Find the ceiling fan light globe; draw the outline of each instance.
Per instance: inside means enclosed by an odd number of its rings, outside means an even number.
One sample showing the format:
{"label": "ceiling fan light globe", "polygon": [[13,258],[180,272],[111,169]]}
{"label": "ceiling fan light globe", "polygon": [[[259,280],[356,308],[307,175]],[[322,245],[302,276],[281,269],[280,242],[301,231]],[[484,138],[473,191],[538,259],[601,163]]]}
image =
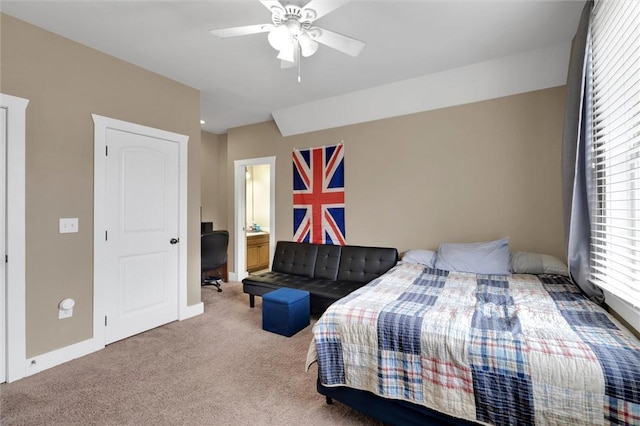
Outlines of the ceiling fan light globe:
{"label": "ceiling fan light globe", "polygon": [[276,50],[281,50],[287,46],[287,45],[291,45],[291,38],[288,30],[286,26],[278,26],[269,32],[268,39],[271,46]]}
{"label": "ceiling fan light globe", "polygon": [[322,31],[320,28],[316,27],[310,27],[306,32],[306,33],[311,39],[315,41],[318,38],[322,36]]}
{"label": "ceiling fan light globe", "polygon": [[317,51],[319,44],[315,41],[305,32],[299,36],[298,40],[300,47],[301,53],[304,57],[308,57],[313,55]]}
{"label": "ceiling fan light globe", "polygon": [[294,19],[290,19],[282,26],[286,26],[288,33],[292,36],[297,36],[301,34],[302,30],[301,24],[298,20]]}
{"label": "ceiling fan light globe", "polygon": [[316,53],[316,50],[317,52],[319,46],[317,42],[313,42],[311,46],[307,49],[301,49],[301,54],[305,57],[309,57]]}
{"label": "ceiling fan light globe", "polygon": [[295,54],[293,45],[292,44],[288,46],[286,46],[280,50],[280,52],[277,57],[278,59],[289,62],[295,62]]}

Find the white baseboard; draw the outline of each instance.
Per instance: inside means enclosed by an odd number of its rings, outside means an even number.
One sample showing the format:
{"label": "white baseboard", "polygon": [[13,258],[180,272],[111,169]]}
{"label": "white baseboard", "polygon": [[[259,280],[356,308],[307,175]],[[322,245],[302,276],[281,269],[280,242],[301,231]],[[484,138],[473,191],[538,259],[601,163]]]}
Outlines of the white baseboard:
{"label": "white baseboard", "polygon": [[235,272],[229,272],[229,278],[228,276],[229,281],[237,282],[241,282],[242,280],[243,279],[249,276],[249,274],[245,271],[242,275]]}
{"label": "white baseboard", "polygon": [[204,304],[201,302],[194,305],[187,306],[180,310],[179,316],[178,320],[180,321],[188,319],[195,316],[200,315],[204,313]]}
{"label": "white baseboard", "polygon": [[30,358],[26,360],[26,376],[30,376],[37,373],[89,354],[95,352],[104,348],[104,344],[99,344],[93,338],[69,346]]}
{"label": "white baseboard", "polygon": [[[98,339],[92,338],[87,340],[59,349],[30,358],[26,360],[25,377],[35,374],[89,354],[104,349],[104,342],[99,344]],[[188,306],[180,310],[180,316],[178,319],[181,321],[204,313],[204,304],[201,302],[194,305]],[[19,376],[14,380],[19,380]]]}

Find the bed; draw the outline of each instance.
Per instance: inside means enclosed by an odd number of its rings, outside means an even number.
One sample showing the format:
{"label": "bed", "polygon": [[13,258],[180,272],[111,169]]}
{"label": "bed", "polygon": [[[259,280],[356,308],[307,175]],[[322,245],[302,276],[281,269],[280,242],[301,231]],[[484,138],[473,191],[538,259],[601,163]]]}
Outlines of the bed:
{"label": "bed", "polygon": [[316,361],[318,366],[318,391],[329,399],[335,399],[390,424],[562,424],[579,425],[602,424],[640,424],[640,342],[600,307],[586,298],[568,277],[555,274],[520,274],[488,275],[444,270],[413,263],[401,263],[382,276],[330,306],[314,325],[306,363],[307,371]]}

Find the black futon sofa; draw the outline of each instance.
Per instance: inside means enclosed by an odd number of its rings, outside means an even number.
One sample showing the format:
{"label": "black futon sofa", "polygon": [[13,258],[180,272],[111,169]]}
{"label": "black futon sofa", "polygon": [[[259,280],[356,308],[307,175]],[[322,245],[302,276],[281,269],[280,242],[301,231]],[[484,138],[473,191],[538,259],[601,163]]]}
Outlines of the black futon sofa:
{"label": "black futon sofa", "polygon": [[366,247],[360,246],[316,244],[280,241],[276,245],[271,271],[243,279],[243,289],[250,297],[250,307],[254,307],[256,296],[261,296],[276,289],[284,287],[306,290],[310,293],[310,307],[312,313],[322,313],[331,304],[383,274],[396,265],[398,258],[398,251],[394,248]]}

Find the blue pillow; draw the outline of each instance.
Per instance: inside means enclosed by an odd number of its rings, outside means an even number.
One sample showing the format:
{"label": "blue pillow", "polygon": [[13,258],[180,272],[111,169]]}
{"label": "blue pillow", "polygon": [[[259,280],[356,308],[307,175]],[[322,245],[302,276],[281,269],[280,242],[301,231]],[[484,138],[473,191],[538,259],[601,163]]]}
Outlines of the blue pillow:
{"label": "blue pillow", "polygon": [[550,255],[526,252],[515,252],[511,254],[511,268],[513,273],[522,274],[553,274],[569,276],[568,268],[564,263],[557,258]]}
{"label": "blue pillow", "polygon": [[430,267],[434,267],[435,261],[435,257],[436,253],[434,251],[422,249],[411,249],[406,252],[402,257],[402,262],[409,263],[419,264]]}
{"label": "blue pillow", "polygon": [[489,242],[467,243],[447,243],[441,244],[438,250],[436,259],[435,268],[449,271],[466,272],[490,275],[507,275],[511,273],[510,266],[510,256],[507,237],[499,240]]}

